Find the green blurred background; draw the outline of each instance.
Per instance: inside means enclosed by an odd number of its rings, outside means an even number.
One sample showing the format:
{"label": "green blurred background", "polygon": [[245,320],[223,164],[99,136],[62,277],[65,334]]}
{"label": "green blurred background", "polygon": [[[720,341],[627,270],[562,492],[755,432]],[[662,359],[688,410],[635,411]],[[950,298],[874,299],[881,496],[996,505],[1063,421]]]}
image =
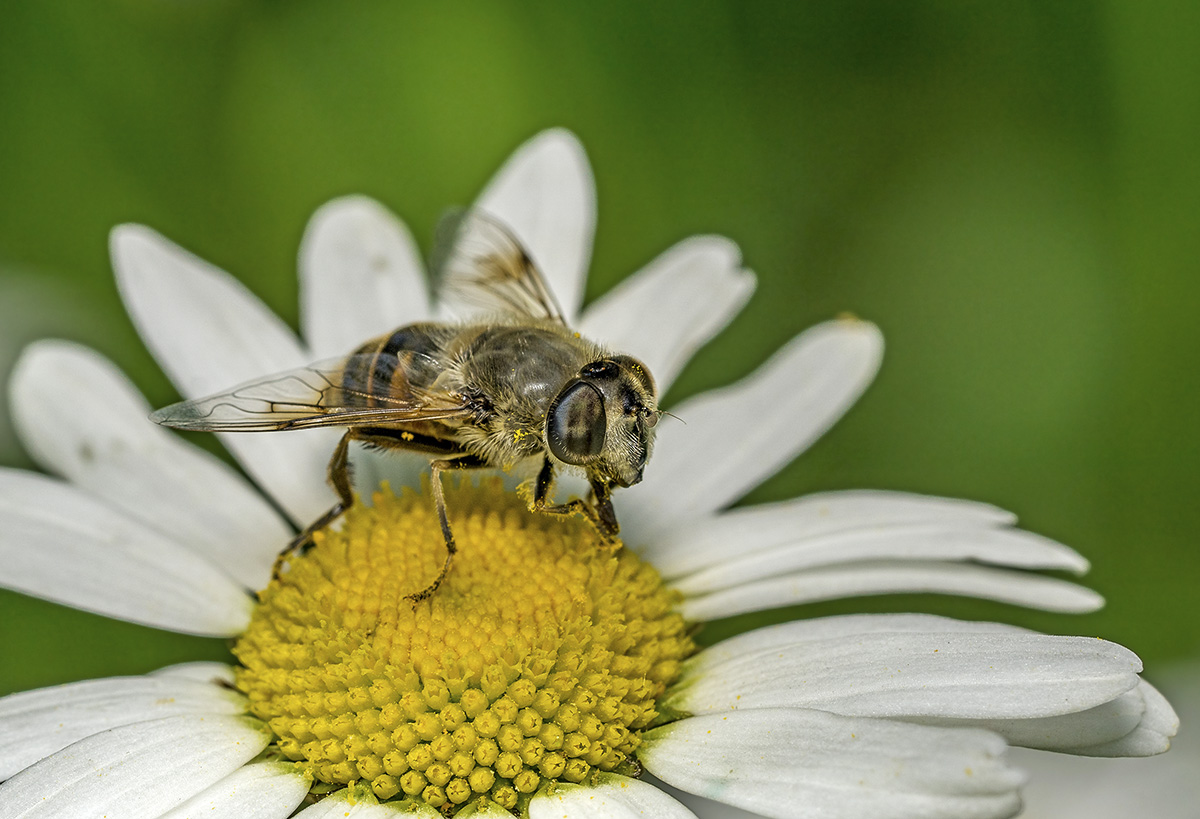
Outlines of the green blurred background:
{"label": "green blurred background", "polygon": [[[473,3],[7,0],[0,32],[0,368],[6,372],[20,344],[47,334],[79,339],[113,357],[158,405],[175,395],[140,344],[119,303],[107,259],[107,232],[116,222],[142,221],[238,276],[290,322],[296,319],[295,253],[307,217],[330,197],[352,192],[374,195],[405,219],[426,248],[445,207],[468,203],[513,147],[545,126],[566,125],[584,140],[596,172],[601,210],[588,297],[595,298],[674,241],[696,232],[719,232],[737,240],[760,280],[757,295],[728,331],[698,355],[668,397],[672,401],[743,375],[802,328],[846,309],[880,323],[890,343],[882,374],[860,405],[809,453],[751,496],[757,502],[822,489],[878,486],[986,500],[1019,512],[1024,525],[1076,547],[1094,562],[1087,581],[1110,601],[1101,613],[1076,618],[950,598],[886,597],[772,612],[771,619],[863,610],[920,610],[1018,622],[1052,632],[1102,635],[1131,646],[1154,668],[1199,652],[1199,425],[1196,420],[1200,235],[1200,6],[1194,3],[842,2]],[[177,660],[227,657],[222,642],[168,635],[0,592],[0,692],[100,675],[139,672]],[[29,467],[1,414],[0,463]],[[741,618],[709,628],[710,639],[752,623]]]}

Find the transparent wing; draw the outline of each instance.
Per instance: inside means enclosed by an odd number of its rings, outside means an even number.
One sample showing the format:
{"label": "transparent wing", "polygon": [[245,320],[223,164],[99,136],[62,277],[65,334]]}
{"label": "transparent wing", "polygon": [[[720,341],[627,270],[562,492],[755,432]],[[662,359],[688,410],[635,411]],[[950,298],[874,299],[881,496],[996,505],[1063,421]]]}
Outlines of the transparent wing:
{"label": "transparent wing", "polygon": [[436,362],[427,356],[400,358],[381,353],[356,355],[320,363],[251,381],[219,394],[174,404],[153,412],[150,419],[162,425],[185,430],[238,432],[268,431],[333,426],[373,426],[383,424],[463,418],[473,413],[460,395],[415,386],[402,375],[421,367],[436,368]]}
{"label": "transparent wing", "polygon": [[454,229],[452,243],[441,271],[443,297],[449,305],[477,311],[497,312],[552,321],[565,324],[563,313],[532,258],[509,229],[493,216],[475,209],[462,215]]}

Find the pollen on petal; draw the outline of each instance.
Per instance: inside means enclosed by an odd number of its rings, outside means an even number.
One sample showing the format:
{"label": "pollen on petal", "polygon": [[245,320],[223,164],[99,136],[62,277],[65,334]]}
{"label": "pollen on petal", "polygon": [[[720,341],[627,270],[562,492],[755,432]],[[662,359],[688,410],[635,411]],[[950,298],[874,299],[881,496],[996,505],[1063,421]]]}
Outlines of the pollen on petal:
{"label": "pollen on petal", "polygon": [[362,783],[379,799],[416,798],[449,814],[483,795],[512,810],[548,781],[582,782],[595,770],[609,771],[628,765],[641,731],[657,717],[655,703],[695,647],[658,573],[627,550],[611,551],[585,522],[535,514],[497,482],[450,491],[446,499],[458,548],[450,573],[434,595],[415,606],[405,597],[428,586],[446,557],[444,543],[429,494],[381,490],[370,505],[355,504],[339,529],[317,532],[314,547],[263,592],[250,626],[233,650],[241,664],[236,683],[275,735],[275,748],[319,781],[332,785]]}

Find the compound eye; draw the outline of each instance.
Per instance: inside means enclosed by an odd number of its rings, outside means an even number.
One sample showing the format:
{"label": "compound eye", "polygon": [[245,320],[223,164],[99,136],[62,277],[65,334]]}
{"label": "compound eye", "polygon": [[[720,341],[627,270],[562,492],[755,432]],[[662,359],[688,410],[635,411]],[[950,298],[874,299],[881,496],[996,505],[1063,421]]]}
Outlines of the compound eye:
{"label": "compound eye", "polygon": [[594,386],[581,380],[575,380],[562,390],[549,409],[547,419],[547,445],[554,456],[568,464],[583,465],[594,460],[603,449],[607,424],[603,398],[600,392]]}

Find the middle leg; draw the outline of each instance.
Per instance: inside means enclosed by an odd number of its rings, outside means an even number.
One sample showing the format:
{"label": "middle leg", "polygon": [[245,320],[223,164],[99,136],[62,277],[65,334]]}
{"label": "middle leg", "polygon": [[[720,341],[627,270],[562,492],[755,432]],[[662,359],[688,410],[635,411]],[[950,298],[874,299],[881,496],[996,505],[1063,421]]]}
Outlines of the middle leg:
{"label": "middle leg", "polygon": [[435,593],[449,572],[450,566],[457,549],[447,512],[442,475],[443,471],[487,468],[487,464],[477,456],[466,454],[458,457],[439,459],[431,462],[431,485],[440,526],[446,548],[446,556],[442,567],[437,576],[430,585],[418,592],[405,596],[414,606]]}

